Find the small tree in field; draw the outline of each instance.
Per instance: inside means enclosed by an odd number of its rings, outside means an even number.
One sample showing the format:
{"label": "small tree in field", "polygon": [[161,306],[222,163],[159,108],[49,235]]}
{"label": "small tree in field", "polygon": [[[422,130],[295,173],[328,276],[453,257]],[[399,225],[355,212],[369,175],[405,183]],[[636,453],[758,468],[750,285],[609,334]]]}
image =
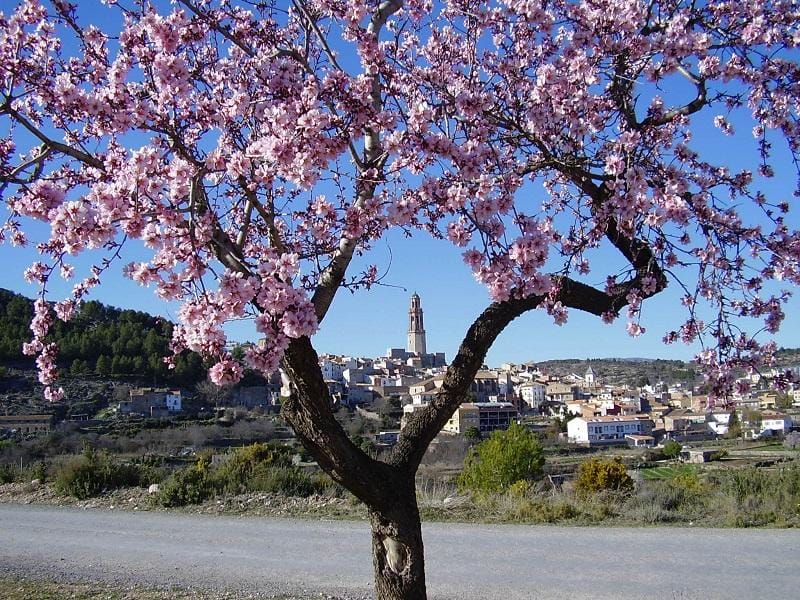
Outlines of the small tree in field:
{"label": "small tree in field", "polygon": [[728,439],[739,439],[742,435],[742,425],[736,410],[733,410],[730,415],[728,423],[728,428],[726,433],[724,437]]}
{"label": "small tree in field", "polygon": [[471,449],[465,460],[462,472],[458,478],[459,487],[469,490],[488,492],[499,492],[504,491],[517,482],[533,480],[541,476],[544,460],[542,446],[534,434],[520,425],[513,423],[508,430],[496,430],[486,439]]}
{"label": "small tree in field", "polygon": [[[376,594],[380,598],[425,599],[424,555],[413,477],[428,446],[461,402],[494,340],[515,318],[534,309],[546,311],[559,326],[572,308],[611,323],[621,316],[630,335],[642,333],[641,312],[648,300],[672,284],[686,317],[667,326],[665,342],[705,340],[697,359],[705,369],[712,398],[729,392],[736,370],[770,366],[773,345],[760,345],[744,332],[744,319],[757,318],[773,334],[781,323],[787,287],[800,282],[800,241],[788,200],[800,150],[797,5],[787,0],[741,2],[670,0],[471,1],[467,0],[175,0],[172,4],[135,0],[109,2],[21,0],[0,16],[0,187],[8,215],[0,239],[16,246],[33,241],[42,256],[24,275],[42,286],[24,351],[36,357],[46,397],[58,401],[56,349],[47,334],[55,318],[69,320],[80,301],[116,267],[130,242],[148,257],[122,266],[123,273],[166,300],[182,302],[172,347],[202,353],[213,363],[208,376],[219,386],[240,379],[244,366],[227,352],[223,323],[250,315],[265,342],[244,351],[245,367],[268,374],[282,367],[294,387],[281,412],[322,468],[369,506]],[[338,424],[310,337],[323,322],[339,289],[375,285],[377,266],[354,272],[352,260],[393,229],[450,240],[491,298],[469,326],[433,402],[410,418],[392,452],[373,458],[355,446]],[[54,275],[74,281],[73,294],[52,306],[44,298]],[[736,153],[697,141],[716,131],[737,143]],[[99,256],[92,270],[77,273],[72,257],[87,250]],[[100,10],[107,31],[89,23]]]}
{"label": "small tree in field", "polygon": [[675,459],[679,456],[682,449],[682,445],[678,442],[674,440],[669,440],[663,445],[663,455],[670,459]]}
{"label": "small tree in field", "polygon": [[463,434],[466,439],[472,442],[477,442],[482,439],[482,435],[479,428],[475,426],[470,426],[465,430]]}

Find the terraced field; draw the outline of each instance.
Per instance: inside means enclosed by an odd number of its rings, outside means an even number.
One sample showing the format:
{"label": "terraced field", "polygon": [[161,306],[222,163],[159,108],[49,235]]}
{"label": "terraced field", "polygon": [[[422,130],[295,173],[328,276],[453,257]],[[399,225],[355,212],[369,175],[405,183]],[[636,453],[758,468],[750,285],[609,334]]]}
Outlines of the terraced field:
{"label": "terraced field", "polygon": [[678,475],[690,475],[697,472],[697,468],[690,465],[675,465],[673,466],[653,467],[651,468],[643,469],[639,471],[643,479],[651,480],[660,479],[670,479]]}

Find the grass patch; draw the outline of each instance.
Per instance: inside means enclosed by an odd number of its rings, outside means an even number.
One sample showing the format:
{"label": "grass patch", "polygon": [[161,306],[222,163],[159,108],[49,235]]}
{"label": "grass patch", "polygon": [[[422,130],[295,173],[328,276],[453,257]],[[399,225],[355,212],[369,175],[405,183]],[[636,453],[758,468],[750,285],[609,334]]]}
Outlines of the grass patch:
{"label": "grass patch", "polygon": [[696,473],[696,468],[689,465],[677,465],[673,466],[655,467],[641,469],[639,472],[643,479],[649,480],[671,479],[679,475],[691,475]]}

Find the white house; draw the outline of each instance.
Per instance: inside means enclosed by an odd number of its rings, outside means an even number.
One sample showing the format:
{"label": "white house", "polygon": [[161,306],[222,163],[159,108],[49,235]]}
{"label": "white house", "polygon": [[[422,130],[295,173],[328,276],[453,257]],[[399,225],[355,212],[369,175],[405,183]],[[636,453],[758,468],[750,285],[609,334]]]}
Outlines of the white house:
{"label": "white house", "polygon": [[583,411],[583,407],[586,406],[586,402],[575,400],[577,401],[570,401],[566,402],[566,410],[568,414],[581,415]]}
{"label": "white house", "polygon": [[328,358],[321,358],[320,365],[323,376],[325,380],[343,381],[343,365]]}
{"label": "white house", "polygon": [[172,390],[166,394],[165,401],[166,406],[169,411],[174,412],[180,412],[182,409],[182,399],[180,391]]}
{"label": "white house", "polygon": [[707,423],[708,427],[718,435],[724,435],[728,432],[731,413],[729,412],[714,412],[709,415]]}
{"label": "white house", "polygon": [[796,407],[800,405],[800,386],[796,386],[794,389],[789,392],[792,399],[792,405]]}
{"label": "white house", "polygon": [[413,404],[418,405],[425,405],[431,402],[443,384],[444,376],[436,376],[416,383],[409,386],[409,394],[411,395]]}
{"label": "white house", "polygon": [[782,435],[788,432],[794,423],[791,417],[782,413],[770,412],[762,412],[761,431],[761,435],[764,435],[767,431],[771,431],[774,434]]}
{"label": "white house", "polygon": [[567,433],[569,442],[596,445],[620,443],[626,443],[626,435],[647,435],[653,430],[653,422],[650,418],[639,415],[631,415],[629,416],[601,416],[588,418],[584,417],[577,417],[567,422]]}
{"label": "white house", "polygon": [[546,385],[537,381],[530,381],[517,386],[516,390],[525,404],[531,409],[538,411],[541,405],[546,399]]}

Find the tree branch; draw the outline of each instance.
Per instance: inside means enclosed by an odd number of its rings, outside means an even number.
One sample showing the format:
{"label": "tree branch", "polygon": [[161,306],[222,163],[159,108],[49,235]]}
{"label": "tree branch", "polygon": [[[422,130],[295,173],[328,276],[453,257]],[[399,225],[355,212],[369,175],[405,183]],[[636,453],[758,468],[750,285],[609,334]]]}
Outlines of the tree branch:
{"label": "tree branch", "polygon": [[102,161],[80,150],[49,138],[7,102],[0,112],[5,112],[37,138],[46,146],[65,155],[69,156],[89,166],[102,170],[104,166]]}
{"label": "tree branch", "polygon": [[639,126],[639,129],[644,129],[648,127],[657,127],[668,123],[679,116],[688,116],[697,112],[706,106],[708,100],[705,79],[690,72],[682,66],[677,70],[694,84],[698,93],[695,98],[684,106],[670,110],[664,114],[657,118],[651,116],[644,119]]}
{"label": "tree branch", "polygon": [[[322,273],[312,298],[318,322],[322,321],[327,312],[351,262],[358,240],[343,235],[331,261]],[[382,153],[379,132],[370,129],[366,132],[364,146],[364,168],[360,169],[357,196],[352,208],[358,209],[363,207],[367,201],[373,197],[377,184],[376,180],[366,180],[365,175],[369,170],[377,167]],[[381,3],[373,15],[367,31],[378,40],[381,30],[391,15],[397,12],[403,5],[403,0],[387,0]],[[376,74],[372,77],[371,101],[376,112],[380,110],[382,105],[380,75]]]}
{"label": "tree branch", "polygon": [[283,366],[295,387],[289,398],[282,403],[281,413],[320,465],[336,481],[351,490],[358,498],[372,506],[385,506],[393,500],[381,494],[382,486],[376,486],[374,482],[398,477],[389,465],[372,459],[353,444],[333,415],[329,391],[322,377],[317,354],[307,336],[291,340],[283,358]]}
{"label": "tree branch", "polygon": [[[486,354],[498,335],[515,319],[526,312],[538,308],[546,300],[546,296],[533,295],[523,298],[515,298],[491,304],[471,325],[453,361],[446,371],[445,378],[442,386],[429,406],[411,414],[387,462],[404,471],[415,472],[429,444],[464,400],[477,373],[483,364]],[[599,316],[609,312],[616,314],[629,303],[627,296],[631,289],[640,289],[643,275],[638,272],[634,278],[618,286],[614,293],[610,295],[598,289],[567,277],[556,279],[557,290],[552,301],[561,302],[564,306]],[[665,279],[663,286],[657,284],[656,290],[649,293],[641,293],[642,297],[649,297],[661,291],[666,285]]]}

